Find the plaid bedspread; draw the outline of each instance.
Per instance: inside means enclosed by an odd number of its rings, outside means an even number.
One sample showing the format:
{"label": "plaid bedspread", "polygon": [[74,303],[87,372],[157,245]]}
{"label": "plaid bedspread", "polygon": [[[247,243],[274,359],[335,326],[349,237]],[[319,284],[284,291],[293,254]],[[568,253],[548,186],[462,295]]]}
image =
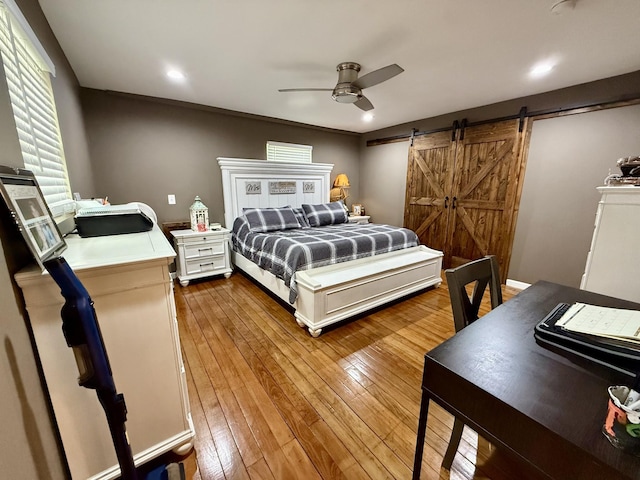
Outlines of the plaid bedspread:
{"label": "plaid bedspread", "polygon": [[408,229],[378,224],[342,224],[308,228],[283,230],[265,233],[251,232],[246,218],[241,216],[234,221],[232,232],[232,241],[233,249],[282,280],[290,290],[289,302],[294,303],[297,297],[295,278],[296,271],[303,270],[380,254],[420,245],[415,233]]}

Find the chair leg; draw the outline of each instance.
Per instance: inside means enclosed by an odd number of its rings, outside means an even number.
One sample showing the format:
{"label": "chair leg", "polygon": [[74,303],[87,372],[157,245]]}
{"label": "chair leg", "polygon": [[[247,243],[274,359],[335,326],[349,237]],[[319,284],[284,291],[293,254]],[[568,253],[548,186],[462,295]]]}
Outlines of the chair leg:
{"label": "chair leg", "polygon": [[426,391],[423,388],[422,394],[418,428],[414,461],[414,467],[412,476],[412,480],[419,480],[420,478],[421,468],[427,423],[429,402],[429,397]]}
{"label": "chair leg", "polygon": [[441,466],[447,470],[450,470],[452,464],[460,442],[464,426],[463,422],[457,418],[455,418],[452,433],[450,438],[448,447],[442,462]]}

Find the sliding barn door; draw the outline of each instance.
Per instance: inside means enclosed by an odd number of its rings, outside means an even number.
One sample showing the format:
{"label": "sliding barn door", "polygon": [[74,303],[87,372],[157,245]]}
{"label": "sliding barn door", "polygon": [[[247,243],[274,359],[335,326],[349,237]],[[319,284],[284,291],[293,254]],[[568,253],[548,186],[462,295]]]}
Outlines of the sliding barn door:
{"label": "sliding barn door", "polygon": [[454,142],[451,132],[442,132],[415,137],[414,143],[409,152],[404,226],[417,232],[421,243],[444,252],[443,268],[454,267],[489,254],[497,255],[500,267],[502,279],[506,280],[521,189],[521,180],[524,169],[524,139],[526,128],[520,129],[520,120],[516,119],[465,128],[456,132]]}
{"label": "sliding barn door", "polygon": [[445,253],[448,265],[453,267],[489,254],[497,255],[500,266],[502,277],[506,279],[512,241],[512,223],[519,201],[521,161],[520,149],[522,135],[519,131],[520,120],[516,119],[467,128],[461,131],[456,148],[453,193],[447,243],[448,249]]}
{"label": "sliding barn door", "polygon": [[445,251],[447,236],[448,215],[451,202],[451,192],[453,181],[454,144],[451,132],[441,132],[415,137],[409,152],[404,219],[404,226],[411,229],[417,233],[421,243],[437,250]]}

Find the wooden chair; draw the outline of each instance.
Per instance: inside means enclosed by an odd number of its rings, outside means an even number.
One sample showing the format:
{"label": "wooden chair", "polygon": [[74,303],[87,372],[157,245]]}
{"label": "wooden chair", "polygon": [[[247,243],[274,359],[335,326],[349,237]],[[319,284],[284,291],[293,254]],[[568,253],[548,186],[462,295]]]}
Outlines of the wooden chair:
{"label": "wooden chair", "polygon": [[[452,308],[456,333],[458,332],[479,318],[479,310],[482,299],[487,287],[489,287],[491,302],[491,309],[495,308],[502,303],[502,294],[498,262],[496,256],[490,255],[452,269],[445,270]],[[459,445],[464,425],[461,420],[455,418],[454,424],[448,447],[442,462],[442,467],[449,470],[451,466]],[[466,287],[474,282],[473,294],[469,297]]]}

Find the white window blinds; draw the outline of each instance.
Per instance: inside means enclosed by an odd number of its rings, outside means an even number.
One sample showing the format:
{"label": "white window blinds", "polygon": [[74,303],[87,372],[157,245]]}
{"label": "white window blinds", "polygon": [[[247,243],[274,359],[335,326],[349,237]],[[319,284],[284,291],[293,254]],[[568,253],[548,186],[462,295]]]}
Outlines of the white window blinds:
{"label": "white window blinds", "polygon": [[312,163],[312,151],[313,147],[309,145],[301,145],[281,142],[267,141],[267,160],[270,161],[289,162],[300,163]]}
{"label": "white window blinds", "polygon": [[0,3],[0,50],[25,167],[34,172],[49,206],[54,216],[59,216],[72,209],[73,205],[53,94],[47,64],[37,52],[37,48],[42,49],[40,45],[35,47],[29,37],[34,35],[25,34],[24,19],[18,11],[21,23],[13,12],[17,9],[14,4],[10,13],[5,0]]}

